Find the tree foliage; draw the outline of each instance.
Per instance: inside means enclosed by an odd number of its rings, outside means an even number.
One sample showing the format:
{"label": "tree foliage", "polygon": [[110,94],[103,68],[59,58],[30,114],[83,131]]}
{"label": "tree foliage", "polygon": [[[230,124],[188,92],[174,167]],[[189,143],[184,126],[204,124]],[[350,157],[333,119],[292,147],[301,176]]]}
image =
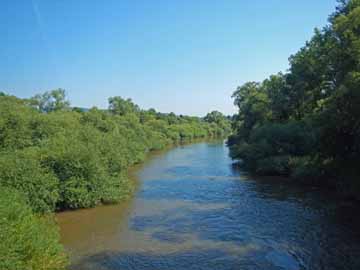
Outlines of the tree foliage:
{"label": "tree foliage", "polygon": [[63,89],[57,89],[27,100],[5,95],[0,97],[0,185],[13,188],[22,192],[34,211],[42,213],[56,210],[89,207],[102,203],[116,202],[130,196],[134,184],[127,177],[128,167],[143,160],[148,151],[163,148],[167,145],[196,139],[223,136],[229,132],[229,121],[219,112],[210,114],[204,119],[198,117],[178,116],[172,113],[166,114],[157,112],[153,109],[143,111],[129,99],[118,97],[109,98],[109,109],[71,110]]}
{"label": "tree foliage", "polygon": [[29,103],[41,112],[50,112],[55,111],[68,110],[70,106],[70,102],[66,99],[66,94],[64,89],[58,88],[60,89],[53,90],[49,92],[46,92],[42,94],[38,94],[33,97],[29,100]]}
{"label": "tree foliage", "polygon": [[261,82],[249,82],[237,88],[233,95],[235,105],[239,108],[238,114],[234,117],[233,126],[235,133],[229,138],[228,142],[231,148],[231,155],[235,158],[242,159],[246,167],[259,173],[266,174],[280,174],[291,175],[300,180],[306,178],[323,184],[327,184],[359,194],[360,190],[360,183],[358,179],[360,172],[357,164],[360,158],[360,1],[356,0],[341,1],[335,12],[329,17],[329,24],[321,30],[316,29],[312,38],[295,54],[289,58],[290,67],[287,73],[273,75]]}

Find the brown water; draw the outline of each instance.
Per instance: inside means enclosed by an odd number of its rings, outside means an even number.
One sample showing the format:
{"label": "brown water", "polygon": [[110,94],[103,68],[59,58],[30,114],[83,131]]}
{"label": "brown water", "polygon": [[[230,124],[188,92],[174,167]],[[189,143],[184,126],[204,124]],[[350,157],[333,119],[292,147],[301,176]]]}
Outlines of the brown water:
{"label": "brown water", "polygon": [[165,152],[153,154],[144,164],[134,169],[133,174],[139,184],[135,197],[128,202],[113,206],[104,206],[91,209],[60,213],[57,217],[61,230],[62,241],[71,256],[72,268],[77,270],[88,269],[104,270],[127,269],[219,269],[286,269],[290,270],[303,269],[360,269],[360,225],[357,206],[340,201],[315,189],[295,187],[278,179],[255,179],[236,169],[228,155],[228,150],[222,142],[212,143],[205,142],[175,148]]}

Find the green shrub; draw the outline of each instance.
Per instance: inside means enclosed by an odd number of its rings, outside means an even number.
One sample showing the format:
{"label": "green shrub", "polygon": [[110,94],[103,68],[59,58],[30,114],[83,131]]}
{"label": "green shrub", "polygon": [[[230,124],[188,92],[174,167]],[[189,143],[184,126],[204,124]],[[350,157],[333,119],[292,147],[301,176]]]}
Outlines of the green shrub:
{"label": "green shrub", "polygon": [[35,212],[49,212],[54,210],[59,197],[59,186],[58,181],[54,174],[49,170],[42,167],[38,159],[40,155],[39,150],[34,148],[27,148],[29,149],[11,152],[1,153],[0,158],[0,185],[2,186],[11,187],[25,194],[30,205]]}
{"label": "green shrub", "polygon": [[12,189],[0,187],[0,269],[13,270],[24,270],[28,269],[45,270],[58,270],[65,269],[67,264],[67,260],[62,247],[59,243],[59,236],[52,217],[39,217],[34,215],[30,207],[26,205],[25,200],[19,193]]}
{"label": "green shrub", "polygon": [[332,176],[330,172],[333,171],[331,164],[318,159],[316,159],[311,156],[305,156],[301,157],[292,157],[290,161],[291,171],[291,177],[300,182],[309,184],[324,185],[337,185],[334,183],[330,183],[334,181],[334,176]]}
{"label": "green shrub", "polygon": [[300,157],[310,153],[314,150],[316,134],[309,125],[302,122],[290,122],[285,124],[275,124],[269,123],[253,129],[248,139],[246,140],[237,135],[230,137],[230,153],[233,158],[242,159],[244,162],[244,167],[255,172],[260,174],[279,175],[289,175],[291,172],[291,167],[289,163],[289,157]]}
{"label": "green shrub", "polygon": [[105,204],[113,203],[121,201],[126,199],[130,197],[134,190],[135,186],[134,182],[124,175],[118,175],[114,177],[110,177],[106,178],[103,184],[102,192],[101,197],[101,202]]}
{"label": "green shrub", "polygon": [[63,90],[59,89],[37,96],[30,100],[24,100],[9,96],[0,96],[0,185],[12,187],[24,193],[31,206],[35,212],[46,212],[55,210],[82,208],[95,206],[100,203],[117,202],[127,197],[135,185],[126,176],[129,166],[143,161],[147,151],[161,149],[172,143],[223,134],[230,125],[228,120],[219,113],[213,114],[218,117],[216,121],[205,120],[197,117],[180,116],[159,113],[154,110],[141,110],[130,100],[125,100],[119,97],[110,98],[109,110],[101,110],[94,108],[86,112],[75,110],[70,110]]}
{"label": "green shrub", "polygon": [[72,177],[61,182],[61,195],[60,208],[70,209],[85,208],[93,207],[97,205],[100,201],[100,196],[99,191],[94,188],[96,185],[82,178]]}
{"label": "green shrub", "polygon": [[24,105],[24,101],[11,96],[1,96],[0,99],[0,149],[10,149],[8,150],[22,149],[26,147],[32,146],[32,130],[30,127],[30,121],[32,116],[36,114],[34,110]]}
{"label": "green shrub", "polygon": [[282,156],[274,156],[262,159],[257,161],[257,167],[256,171],[258,174],[267,175],[288,175],[290,172],[290,168],[289,164],[290,156],[286,155]]}

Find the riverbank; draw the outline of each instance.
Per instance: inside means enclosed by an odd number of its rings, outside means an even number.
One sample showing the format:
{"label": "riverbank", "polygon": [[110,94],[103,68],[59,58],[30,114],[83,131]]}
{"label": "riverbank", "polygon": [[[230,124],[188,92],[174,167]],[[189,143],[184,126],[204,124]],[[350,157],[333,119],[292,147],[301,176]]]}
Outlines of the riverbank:
{"label": "riverbank", "polygon": [[[224,116],[221,122],[212,122],[211,118],[204,118],[160,113],[153,110],[142,110],[130,100],[114,97],[109,99],[109,110],[102,110],[95,108],[85,111],[77,110],[70,107],[63,90],[59,89],[28,99],[22,99],[12,96],[0,95],[0,134],[0,187],[9,189],[18,194],[29,207],[35,216],[46,216],[55,211],[69,210],[94,207],[101,204],[111,204],[125,200],[133,193],[134,185],[127,175],[128,168],[133,165],[142,162],[148,152],[163,148],[174,143],[226,135],[229,122]],[[20,253],[13,257],[4,259],[6,264],[28,264],[37,254]],[[39,264],[41,260],[37,260],[37,264],[33,265],[33,269],[42,269]],[[6,216],[9,205],[1,205]],[[22,243],[30,246],[26,250],[31,252],[33,243]],[[4,226],[10,226],[12,219],[3,219],[7,222]],[[8,247],[1,247],[0,254],[5,253]],[[19,245],[26,239],[19,235]],[[43,260],[53,260],[44,256]],[[31,226],[25,223],[20,226]],[[53,223],[48,227],[53,229]],[[56,236],[53,242],[56,245]],[[4,235],[5,238],[12,235]]]}

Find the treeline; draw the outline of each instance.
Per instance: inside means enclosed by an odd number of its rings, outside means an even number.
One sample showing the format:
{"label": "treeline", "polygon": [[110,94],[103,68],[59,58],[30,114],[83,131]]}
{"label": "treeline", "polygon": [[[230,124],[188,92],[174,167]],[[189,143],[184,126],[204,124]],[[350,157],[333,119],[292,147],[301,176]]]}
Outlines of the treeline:
{"label": "treeline", "polygon": [[233,125],[235,132],[229,139],[232,157],[243,161],[243,166],[256,173],[267,175],[288,175],[299,181],[305,181],[314,184],[331,186],[359,198],[360,190],[360,75],[360,0],[351,1],[341,1],[335,12],[329,18],[329,24],[321,30],[316,29],[312,38],[294,55],[289,58],[290,67],[287,72],[273,75],[261,82],[248,82],[238,88],[233,94],[234,102],[239,108],[238,114],[234,116]]}
{"label": "treeline", "polygon": [[[149,151],[163,148],[168,145],[201,138],[222,137],[230,132],[230,121],[219,112],[211,112],[204,118],[158,113],[154,109],[142,110],[129,99],[125,100],[120,97],[109,98],[109,107],[106,111],[95,108],[88,110],[71,107],[64,90],[59,89],[28,99],[21,99],[4,94],[0,94],[0,186],[1,190],[0,211],[1,232],[0,240],[15,234],[20,237],[13,243],[8,243],[6,247],[0,244],[0,261],[6,265],[5,269],[61,269],[63,262],[61,252],[57,245],[58,235],[51,230],[39,230],[44,224],[42,215],[57,210],[92,207],[101,204],[118,202],[128,197],[134,189],[134,183],[128,179],[127,170],[132,164],[141,162]],[[46,246],[47,242],[38,238],[27,238],[27,234],[22,235],[23,230],[11,230],[12,224],[16,224],[20,222],[18,226],[31,229],[34,225],[34,234],[43,231],[54,251],[47,257],[34,261],[30,249],[18,249],[22,244],[27,247],[34,245],[34,253],[37,240]],[[58,268],[53,265],[48,267],[46,260],[59,262]],[[9,249],[15,252],[13,256],[6,251]],[[3,227],[10,229],[3,231]]]}

